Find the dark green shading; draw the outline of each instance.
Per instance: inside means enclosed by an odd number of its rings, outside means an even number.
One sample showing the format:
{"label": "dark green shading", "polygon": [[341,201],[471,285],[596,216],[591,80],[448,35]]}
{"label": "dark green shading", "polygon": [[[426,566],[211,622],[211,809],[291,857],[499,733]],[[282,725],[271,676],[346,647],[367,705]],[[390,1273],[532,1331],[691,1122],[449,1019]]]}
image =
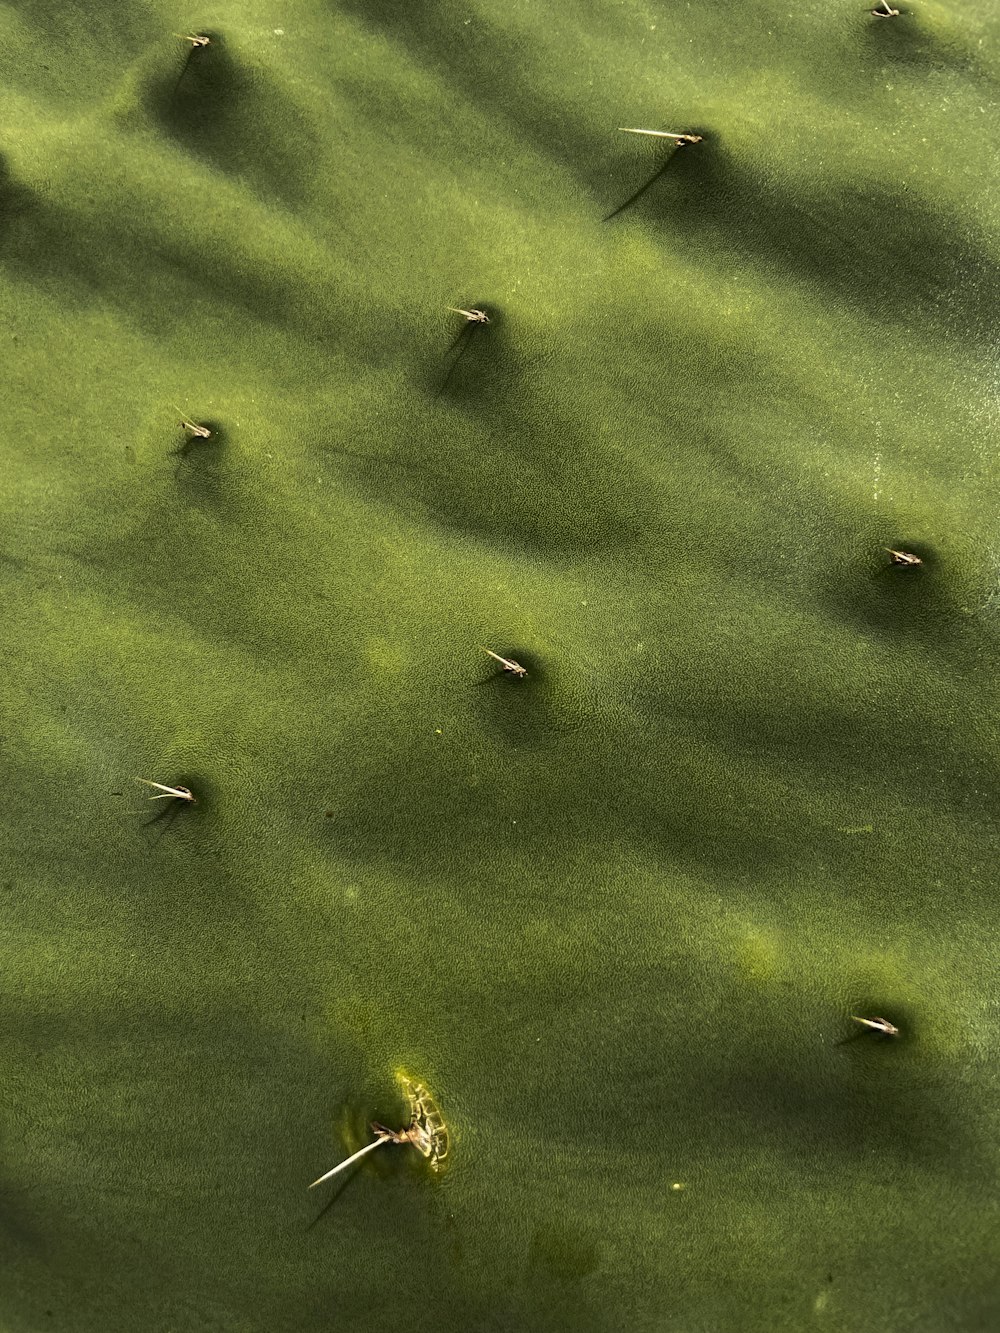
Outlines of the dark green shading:
{"label": "dark green shading", "polygon": [[231,51],[225,35],[209,30],[210,45],[193,48],[188,42],[179,70],[168,69],[152,79],[145,96],[150,111],[177,142],[227,173],[245,178],[254,188],[293,203],[300,201],[310,188],[310,164],[316,160],[317,136],[309,120],[264,66],[254,66]]}
{"label": "dark green shading", "polygon": [[14,177],[6,160],[0,155],[0,248],[5,245],[11,229],[21,217],[30,212],[32,205],[32,198],[30,190],[20,184]]}
{"label": "dark green shading", "polygon": [[[836,302],[859,306],[871,318],[888,322],[922,315],[977,342],[991,342],[999,328],[994,293],[1000,280],[997,257],[988,239],[961,222],[929,208],[907,193],[873,185],[810,196],[805,186],[793,192],[789,183],[768,181],[746,171],[713,134],[704,142],[673,156],[661,182],[634,207],[665,228],[665,235],[709,253],[729,252],[737,261],[775,272],[781,270],[822,289]],[[891,357],[885,374],[893,374]]]}
{"label": "dark green shading", "polygon": [[180,428],[185,437],[171,453],[177,460],[175,475],[179,492],[194,504],[217,510],[224,510],[232,505],[232,484],[227,485],[225,470],[225,454],[229,435],[221,423],[212,418],[196,422],[212,431],[209,438],[195,436]]}
{"label": "dark green shading", "polygon": [[672,143],[660,149],[664,160],[644,182],[621,203],[605,216],[604,221],[609,222],[619,216],[628,209],[634,206],[649,190],[653,188],[669,168],[672,159],[677,152],[684,151],[689,147],[697,147],[697,145],[686,145],[682,143]]}
{"label": "dark green shading", "polygon": [[495,341],[476,335],[475,344],[430,410],[402,420],[393,405],[372,404],[370,418],[359,421],[356,435],[361,444],[325,448],[334,469],[366,496],[429,512],[444,526],[468,530],[494,541],[551,550],[578,549],[605,551],[631,545],[639,534],[650,503],[640,477],[623,469],[621,463],[586,438],[578,416],[545,387],[533,383],[532,360],[544,360],[547,348],[513,346],[513,333]]}
{"label": "dark green shading", "polygon": [[861,29],[864,40],[862,49],[868,64],[880,67],[889,66],[919,74],[925,74],[941,66],[973,71],[976,63],[973,52],[958,33],[941,29],[940,20],[936,28],[930,26],[917,7],[896,5],[900,12],[896,17],[881,19],[870,15],[870,23]]}

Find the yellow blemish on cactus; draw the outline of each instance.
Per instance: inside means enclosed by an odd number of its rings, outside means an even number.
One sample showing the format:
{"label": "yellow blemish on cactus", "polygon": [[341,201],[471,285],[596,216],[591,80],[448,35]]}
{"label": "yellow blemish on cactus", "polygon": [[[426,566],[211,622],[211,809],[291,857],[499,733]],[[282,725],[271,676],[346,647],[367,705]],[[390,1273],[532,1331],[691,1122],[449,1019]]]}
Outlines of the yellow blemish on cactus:
{"label": "yellow blemish on cactus", "polygon": [[340,1174],[353,1164],[377,1149],[386,1145],[413,1146],[428,1161],[432,1170],[439,1170],[447,1158],[450,1147],[450,1134],[435,1100],[425,1085],[402,1071],[397,1071],[396,1075],[409,1105],[409,1121],[403,1129],[396,1130],[373,1121],[371,1125],[373,1139],[312,1182],[308,1188],[315,1188]]}
{"label": "yellow blemish on cactus", "polygon": [[365,647],[366,660],[374,672],[387,675],[398,675],[403,671],[407,658],[400,646],[381,636],[377,636],[369,639]]}
{"label": "yellow blemish on cactus", "polygon": [[403,1070],[397,1070],[395,1075],[409,1104],[410,1116],[410,1125],[407,1130],[408,1141],[414,1145],[428,1161],[433,1170],[442,1169],[450,1150],[450,1131],[439,1109],[436,1100],[423,1082],[412,1077]]}
{"label": "yellow blemish on cactus", "polygon": [[737,956],[741,970],[749,978],[763,982],[771,981],[776,977],[780,969],[780,952],[777,939],[772,933],[757,929],[748,929],[737,943]]}

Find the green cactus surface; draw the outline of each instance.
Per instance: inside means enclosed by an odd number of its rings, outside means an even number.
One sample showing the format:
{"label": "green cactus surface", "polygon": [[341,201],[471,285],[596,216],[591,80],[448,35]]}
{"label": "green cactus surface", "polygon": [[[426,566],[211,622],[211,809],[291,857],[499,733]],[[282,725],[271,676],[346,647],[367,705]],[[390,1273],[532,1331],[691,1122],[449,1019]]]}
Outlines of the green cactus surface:
{"label": "green cactus surface", "polygon": [[[1000,3],[919,0],[882,19],[848,0],[308,0],[295,6],[219,0],[201,12],[134,0],[10,0],[0,5],[0,337],[5,345],[0,493],[3,970],[0,974],[0,1330],[4,1333],[801,1333],[962,1333],[1000,1328],[997,873],[1000,410]],[[448,1129],[442,1168],[398,1141],[312,1191],[308,1183],[372,1140],[371,1123],[406,1129],[405,1076],[426,1085]],[[135,778],[189,789],[195,799],[158,798]],[[700,136],[678,146],[621,127]]]}

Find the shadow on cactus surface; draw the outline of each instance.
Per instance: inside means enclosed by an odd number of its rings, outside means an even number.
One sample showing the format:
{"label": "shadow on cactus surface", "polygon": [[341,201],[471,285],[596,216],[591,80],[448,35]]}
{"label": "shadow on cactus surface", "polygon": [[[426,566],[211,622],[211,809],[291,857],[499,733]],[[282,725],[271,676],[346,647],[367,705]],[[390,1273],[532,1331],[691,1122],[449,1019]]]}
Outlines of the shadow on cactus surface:
{"label": "shadow on cactus surface", "polygon": [[[929,0],[880,21],[863,4],[729,5],[332,0],[279,9],[224,0],[207,10],[11,1],[1,6],[0,273],[6,382],[0,498],[5,939],[0,1167],[0,1324],[11,1333],[381,1330],[413,1323],[436,1330],[919,1333],[996,1328],[997,1005],[995,896],[1000,535],[996,526],[999,11]],[[370,1125],[406,1126],[399,1068],[430,1088],[451,1134],[448,1170],[434,1175],[419,1154],[387,1149],[310,1194],[308,1182],[372,1139]],[[703,135],[680,150],[619,131],[620,125]],[[191,790],[198,800],[153,805],[136,777]],[[452,308],[493,312],[470,335]],[[858,1015],[898,1026],[898,1038],[858,1025]],[[528,667],[517,679],[483,648]]]}

